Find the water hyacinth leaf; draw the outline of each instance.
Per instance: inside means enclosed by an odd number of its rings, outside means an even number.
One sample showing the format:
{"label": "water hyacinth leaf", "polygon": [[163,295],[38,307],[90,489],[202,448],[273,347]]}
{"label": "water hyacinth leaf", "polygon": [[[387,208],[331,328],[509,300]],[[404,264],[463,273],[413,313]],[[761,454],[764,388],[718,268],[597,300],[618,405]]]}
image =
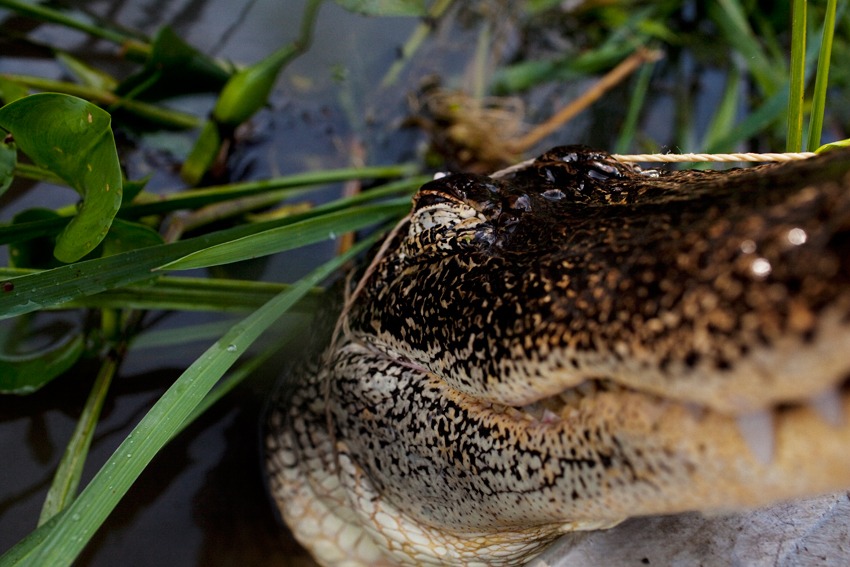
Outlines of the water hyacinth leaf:
{"label": "water hyacinth leaf", "polygon": [[[52,252],[55,246],[55,239],[56,231],[51,234],[39,235],[23,240],[9,244],[9,264],[14,267],[23,268],[48,269],[61,265],[59,261],[54,258]],[[21,212],[14,216],[12,227],[34,223],[55,221],[63,218],[52,209],[32,208]]]}
{"label": "water hyacinth leaf", "polygon": [[58,237],[54,255],[63,262],[73,262],[84,256],[96,247],[105,236],[121,204],[122,194],[122,176],[112,131],[110,114],[84,100],[67,95],[44,93],[29,96],[0,108],[0,127],[12,133],[19,148],[38,165],[55,173],[79,193],[83,200],[78,212]]}
{"label": "water hyacinth leaf", "polygon": [[15,143],[11,140],[3,139],[0,143],[0,196],[4,193],[11,184],[14,178],[14,172],[17,162],[17,148]]}
{"label": "water hyacinth leaf", "polygon": [[58,234],[69,221],[69,217],[57,216],[57,218],[43,220],[39,220],[17,224],[6,224],[0,225],[0,245],[23,241],[42,236],[52,236]]}
{"label": "water hyacinth leaf", "polygon": [[0,100],[7,104],[19,99],[26,97],[29,93],[28,88],[15,81],[0,76]]}
{"label": "water hyacinth leaf", "polygon": [[84,347],[83,335],[78,332],[72,332],[65,335],[63,340],[44,349],[24,354],[14,354],[0,353],[0,394],[28,394],[37,390],[72,367],[83,353]]}
{"label": "water hyacinth leaf", "polygon": [[153,40],[150,54],[141,70],[124,80],[116,89],[116,93],[123,96],[132,94],[134,98],[143,98],[147,100],[157,100],[171,96],[204,92],[217,92],[228,80],[230,73],[213,60],[182,40],[169,26],[160,29]]}
{"label": "water hyacinth leaf", "polygon": [[372,16],[423,16],[427,14],[427,9],[424,0],[335,0],[337,4],[349,11]]}
{"label": "water hyacinth leaf", "polygon": [[131,222],[115,218],[109,232],[103,242],[103,255],[104,257],[127,251],[163,244],[164,240],[158,232],[147,226],[139,223]]}

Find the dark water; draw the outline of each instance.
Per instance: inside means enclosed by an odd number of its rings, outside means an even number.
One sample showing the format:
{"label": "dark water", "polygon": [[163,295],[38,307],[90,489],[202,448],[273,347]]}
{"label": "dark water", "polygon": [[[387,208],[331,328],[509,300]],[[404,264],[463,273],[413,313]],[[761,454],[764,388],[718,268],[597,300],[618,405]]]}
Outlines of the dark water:
{"label": "dark water", "polygon": [[[424,140],[422,133],[399,128],[408,111],[406,96],[436,72],[448,86],[469,86],[478,22],[444,21],[393,89],[376,88],[418,21],[404,18],[366,18],[350,14],[328,1],[322,7],[311,49],[285,70],[268,108],[259,113],[243,131],[229,163],[229,177],[235,180],[261,179],[292,172],[358,164],[358,154],[368,164],[396,163],[418,159]],[[156,458],[83,553],[80,566],[180,566],[251,566],[311,564],[280,528],[265,491],[261,465],[259,425],[263,403],[290,355],[284,353],[177,438]],[[7,549],[33,529],[53,473],[83,405],[97,368],[85,366],[33,396],[0,398],[0,551]],[[238,62],[254,62],[296,36],[303,3],[289,0],[232,1],[228,0],[112,0],[75,3],[87,10],[150,35],[165,24],[202,51]],[[83,482],[91,477],[169,384],[210,344],[202,341],[195,344],[131,351],[114,384],[98,428]],[[163,191],[182,186],[175,172],[193,142],[191,133],[161,133],[145,135],[119,128],[117,133],[129,178],[151,175],[150,188]],[[126,72],[111,46],[54,26],[20,27],[35,42],[62,46],[80,58],[118,73]],[[332,253],[332,243],[234,268],[230,275],[289,282],[306,273],[318,258]],[[610,147],[616,129],[605,125],[612,115],[622,116],[623,101],[614,97],[593,113],[585,113],[552,139],[552,143],[585,142]],[[72,202],[74,195],[66,189],[20,185],[0,200],[0,221],[7,222],[14,212],[38,205],[54,206]],[[29,50],[1,53],[0,71],[59,77],[63,74],[47,53]],[[529,96],[531,117],[545,116],[554,101],[568,101],[583,85],[566,83]],[[508,11],[498,18],[501,2],[492,2],[494,33],[502,33],[506,51],[517,47]],[[158,329],[219,321],[217,314],[190,314],[167,318]],[[652,120],[658,139],[671,130],[663,93],[658,93],[659,104]],[[208,96],[176,101],[199,116],[208,112],[214,100]],[[5,14],[0,36],[22,22]],[[328,199],[341,191],[336,186],[321,196]]]}

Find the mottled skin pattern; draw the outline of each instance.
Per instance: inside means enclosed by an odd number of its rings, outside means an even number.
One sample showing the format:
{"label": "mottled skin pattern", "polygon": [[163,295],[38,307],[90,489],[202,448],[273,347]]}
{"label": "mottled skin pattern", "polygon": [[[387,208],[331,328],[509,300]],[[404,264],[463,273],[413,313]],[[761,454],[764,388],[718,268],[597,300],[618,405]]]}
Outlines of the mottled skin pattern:
{"label": "mottled skin pattern", "polygon": [[391,563],[518,564],[565,530],[602,528],[634,515],[743,508],[850,486],[850,396],[845,392],[850,360],[850,152],[835,153],[804,162],[724,172],[643,172],[585,148],[565,147],[549,151],[530,166],[501,178],[456,174],[424,185],[415,197],[412,215],[353,304],[345,334],[299,383],[293,396],[272,412],[268,451],[273,493],[295,535],[325,564]]}

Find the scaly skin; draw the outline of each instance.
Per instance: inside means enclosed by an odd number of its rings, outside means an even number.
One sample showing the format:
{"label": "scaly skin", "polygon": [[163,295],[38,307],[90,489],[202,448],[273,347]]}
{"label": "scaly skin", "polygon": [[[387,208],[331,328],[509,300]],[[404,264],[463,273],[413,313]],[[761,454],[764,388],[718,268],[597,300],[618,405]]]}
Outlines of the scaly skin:
{"label": "scaly skin", "polygon": [[424,185],[415,198],[410,223],[396,238],[352,306],[345,335],[297,381],[294,394],[272,411],[267,453],[273,493],[289,526],[320,562],[330,565],[414,564],[519,564],[564,531],[605,528],[633,515],[743,509],[850,486],[850,399],[844,383],[850,368],[850,152],[838,152],[803,162],[727,172],[643,172],[585,148],[565,147],[547,153],[527,168],[500,179],[458,174]]}

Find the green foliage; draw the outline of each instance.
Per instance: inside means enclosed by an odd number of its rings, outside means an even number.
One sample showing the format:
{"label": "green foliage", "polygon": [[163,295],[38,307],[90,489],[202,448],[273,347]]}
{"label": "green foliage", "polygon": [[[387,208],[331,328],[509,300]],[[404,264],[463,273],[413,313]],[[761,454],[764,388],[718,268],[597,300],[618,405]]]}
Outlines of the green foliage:
{"label": "green foliage", "polygon": [[423,16],[427,13],[427,9],[424,0],[335,0],[336,3],[346,9],[361,14],[373,16]]}
{"label": "green foliage", "polygon": [[72,367],[82,355],[84,347],[84,335],[77,333],[65,335],[63,339],[47,347],[21,354],[4,352],[0,352],[0,393],[7,394],[29,394],[37,390]]}
{"label": "green foliage", "polygon": [[26,97],[0,108],[0,127],[13,135],[18,147],[38,165],[56,174],[78,192],[83,200],[78,212],[64,229],[57,239],[54,255],[63,262],[73,262],[91,252],[105,236],[121,204],[122,194],[122,177],[112,132],[110,115],[93,104],[78,98],[65,95],[46,93]]}
{"label": "green foliage", "polygon": [[169,26],[160,29],[153,39],[150,53],[141,69],[120,83],[115,89],[116,94],[149,100],[157,100],[172,96],[200,92],[217,92],[230,77],[230,72],[221,65],[182,40]]}
{"label": "green foliage", "polygon": [[0,140],[0,196],[4,193],[11,184],[14,178],[14,173],[17,162],[17,147],[13,140],[9,139]]}

